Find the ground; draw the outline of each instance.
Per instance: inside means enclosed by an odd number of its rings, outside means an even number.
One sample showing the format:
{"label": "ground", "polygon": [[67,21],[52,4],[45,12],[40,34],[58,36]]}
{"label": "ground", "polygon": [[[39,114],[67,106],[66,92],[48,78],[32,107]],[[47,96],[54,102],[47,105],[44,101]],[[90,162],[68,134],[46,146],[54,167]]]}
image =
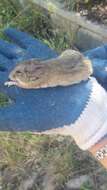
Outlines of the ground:
{"label": "ground", "polygon": [[[49,190],[67,190],[67,186],[66,182],[70,180],[75,178],[77,179],[84,175],[87,176],[87,180],[84,181],[84,183],[80,184],[78,190],[107,190],[102,188],[107,187],[107,180],[106,182],[107,175],[106,171],[86,152],[82,152],[75,144],[70,137],[63,137],[59,136],[55,137],[43,136],[37,136],[30,133],[18,133],[20,134],[12,133],[0,133],[0,154],[1,188],[3,190]],[[73,180],[72,186],[74,182]]]}
{"label": "ground", "polygon": [[70,11],[72,10],[77,12],[81,14],[80,15],[84,16],[90,20],[107,25],[107,0],[93,0],[95,1],[91,0],[74,0],[76,1],[68,0],[59,0],[59,1],[64,3],[64,7]]}

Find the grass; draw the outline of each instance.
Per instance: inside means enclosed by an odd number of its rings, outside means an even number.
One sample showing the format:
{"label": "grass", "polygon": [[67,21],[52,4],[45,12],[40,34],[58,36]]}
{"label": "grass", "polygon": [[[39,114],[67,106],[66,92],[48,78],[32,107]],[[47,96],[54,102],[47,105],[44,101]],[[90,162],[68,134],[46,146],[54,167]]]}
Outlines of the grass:
{"label": "grass", "polygon": [[63,51],[64,49],[69,48],[71,47],[71,43],[69,42],[69,38],[66,33],[62,32],[57,28],[58,29],[54,28],[54,27],[49,14],[44,10],[39,7],[35,6],[35,4],[31,3],[27,4],[23,9],[18,2],[11,0],[6,0],[4,1],[0,0],[0,21],[1,19],[0,30],[1,30],[0,37],[4,38],[2,31],[6,28],[10,26],[15,27],[19,29],[27,32],[41,40],[45,43],[46,43],[52,48],[59,52]]}
{"label": "grass", "polygon": [[1,92],[0,93],[0,108],[8,106],[11,102],[12,103],[10,98],[5,94]]}
{"label": "grass", "polygon": [[[101,185],[103,181],[106,185],[106,180],[107,174],[86,152],[84,153],[80,150],[78,148],[72,140],[68,137],[60,137],[62,136],[51,137],[43,135],[36,136],[31,133],[13,133],[15,132],[10,133],[4,132],[5,133],[0,132],[0,168],[2,179],[1,185],[4,190],[20,190],[24,184],[24,187],[28,181],[31,187],[31,190],[41,190],[46,189],[50,186],[50,190],[54,187],[54,190],[61,190],[65,189],[65,183],[70,179],[82,175],[86,174],[92,177],[92,179],[99,177],[101,177],[103,180],[100,181],[99,179],[91,183],[86,183],[82,185],[81,190],[94,190],[95,186]],[[33,179],[33,182],[29,182],[30,178]]]}
{"label": "grass", "polygon": [[[56,137],[52,137],[41,135],[37,136],[30,133],[7,133],[3,132],[5,133],[0,133],[0,165],[2,176],[2,188],[6,190],[13,190],[13,189],[17,190],[25,180],[29,180],[29,177],[33,177],[36,176],[32,185],[32,190],[36,188],[39,189],[43,189],[44,180],[48,179],[48,184],[45,185],[47,188],[49,184],[51,188],[54,182],[54,189],[64,189],[65,182],[69,179],[78,175],[89,174],[93,171],[97,171],[99,167],[93,159],[86,153],[82,153],[72,141],[69,137],[67,138],[58,136]],[[84,188],[87,187],[85,183]],[[103,171],[102,174],[103,176]]]}
{"label": "grass", "polygon": [[64,7],[68,9],[69,11],[73,10],[71,11],[78,11],[82,9],[80,8],[84,8],[83,7],[88,10],[91,10],[92,8],[95,4],[98,5],[102,3],[106,3],[106,0],[93,0],[95,1],[91,0],[74,0],[76,1],[72,0],[57,0],[61,3],[63,3]]}
{"label": "grass", "polygon": [[[0,181],[0,185],[2,188],[2,190],[24,190],[23,186],[29,187],[30,190],[41,190],[46,189],[50,187],[50,190],[53,188],[55,190],[61,190],[65,189],[65,183],[71,178],[81,175],[86,174],[92,176],[93,179],[98,178],[93,184],[84,183],[80,190],[92,190],[97,189],[96,186],[100,187],[103,181],[106,185],[106,172],[88,155],[79,150],[79,149],[71,139],[71,138],[56,136],[58,137],[52,137],[41,135],[38,136],[28,132],[24,133],[6,132],[0,132],[0,175],[1,173]],[[59,30],[54,28],[49,14],[39,8],[34,6],[33,4],[29,4],[23,9],[20,4],[16,1],[10,0],[0,0],[0,38],[5,38],[1,32],[6,28],[12,26],[22,30],[28,32],[32,35],[40,39],[54,49],[59,52],[67,48],[71,47],[68,36],[64,33],[60,33]],[[0,105],[2,106],[7,105],[8,101],[8,97],[2,93],[0,93]],[[99,180],[101,177],[102,181]]]}

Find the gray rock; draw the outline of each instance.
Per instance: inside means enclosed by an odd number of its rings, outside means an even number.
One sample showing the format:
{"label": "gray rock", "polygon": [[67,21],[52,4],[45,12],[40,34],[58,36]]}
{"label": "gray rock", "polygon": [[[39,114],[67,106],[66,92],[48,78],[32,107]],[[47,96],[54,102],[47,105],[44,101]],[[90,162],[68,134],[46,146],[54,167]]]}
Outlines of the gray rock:
{"label": "gray rock", "polygon": [[84,51],[94,48],[95,48],[101,45],[102,44],[104,44],[104,40],[102,36],[98,35],[95,33],[91,32],[86,29],[80,28],[77,33],[75,40],[75,45],[80,49]]}
{"label": "gray rock", "polygon": [[87,175],[84,175],[77,177],[73,179],[72,179],[66,183],[66,187],[70,190],[73,190],[80,189],[83,184],[89,181],[90,181],[90,177]]}
{"label": "gray rock", "polygon": [[[89,49],[97,47],[105,43],[107,43],[107,27],[106,25],[102,25],[94,22],[94,23],[88,20],[83,16],[83,17],[79,14],[71,11],[71,12],[62,9],[62,6],[58,5],[57,4],[55,0],[53,1],[51,1],[51,10],[49,1],[39,0],[34,0],[32,1],[36,3],[35,4],[40,6],[40,7],[44,8],[48,11],[49,11],[53,22],[56,28],[57,27],[58,27],[62,29],[61,31],[65,30],[64,31],[69,35],[69,38],[72,44],[74,42],[77,47],[82,50],[85,51]],[[86,13],[87,12],[83,13],[86,14]]]}

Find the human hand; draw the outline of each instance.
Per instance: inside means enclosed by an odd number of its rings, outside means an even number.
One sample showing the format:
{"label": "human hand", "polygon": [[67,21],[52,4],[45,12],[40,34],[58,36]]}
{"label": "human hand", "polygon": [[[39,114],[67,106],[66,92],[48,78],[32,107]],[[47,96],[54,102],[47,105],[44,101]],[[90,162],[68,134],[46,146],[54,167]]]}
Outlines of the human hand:
{"label": "human hand", "polygon": [[[62,87],[50,88],[34,90],[25,90],[15,87],[8,88],[4,86],[4,82],[8,79],[8,75],[15,65],[16,63],[33,58],[47,59],[58,56],[55,52],[41,42],[31,37],[25,33],[18,31],[14,29],[7,29],[5,33],[18,45],[11,44],[0,40],[0,60],[4,67],[4,72],[1,71],[0,82],[0,91],[5,93],[14,100],[14,103],[4,108],[0,108],[0,130],[19,131],[32,131],[41,132],[47,134],[56,134],[69,135],[73,137],[80,148],[84,149],[88,149],[92,145],[101,137],[105,134],[106,131],[104,123],[106,123],[106,117],[105,113],[102,117],[102,113],[107,112],[107,108],[106,104],[107,100],[106,93],[102,87],[98,84],[96,80],[92,78],[84,82],[79,83],[78,85],[74,85],[66,87]],[[95,134],[95,133],[101,129],[100,134]],[[94,139],[94,134],[96,135]],[[93,136],[93,140],[91,137]]]}
{"label": "human hand", "polygon": [[[4,70],[2,69],[0,74],[0,91],[6,94],[11,98],[13,103],[3,108],[0,108],[0,130],[9,131],[40,131],[44,131],[53,128],[63,127],[64,125],[68,125],[76,120],[85,106],[90,94],[92,85],[90,81],[81,83],[81,84],[74,86],[70,86],[65,88],[61,87],[57,88],[52,88],[33,90],[26,90],[15,87],[7,88],[9,87],[4,86],[4,82],[7,81],[10,71],[15,67],[16,63],[22,62],[24,60],[28,60],[32,58],[45,59],[51,58],[53,57],[57,57],[57,53],[50,49],[49,47],[38,40],[35,39],[25,33],[18,31],[15,29],[10,28],[5,31],[5,33],[15,44],[10,43],[0,40],[0,61],[3,66]],[[78,101],[80,97],[81,97],[81,101]]]}
{"label": "human hand", "polygon": [[104,45],[88,51],[83,54],[92,61],[93,69],[93,75],[102,86],[107,90],[107,44]]}

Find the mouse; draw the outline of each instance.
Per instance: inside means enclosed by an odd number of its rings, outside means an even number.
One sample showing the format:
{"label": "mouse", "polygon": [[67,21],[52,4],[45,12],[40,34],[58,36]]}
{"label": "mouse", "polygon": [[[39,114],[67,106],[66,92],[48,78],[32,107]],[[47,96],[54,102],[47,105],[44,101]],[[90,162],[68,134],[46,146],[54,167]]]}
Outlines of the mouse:
{"label": "mouse", "polygon": [[9,80],[5,82],[5,85],[9,86],[9,87],[13,85],[17,86],[21,88],[30,89],[34,89],[51,87],[62,86],[66,86],[76,84],[88,79],[93,72],[91,61],[78,51],[70,49],[66,49],[68,50],[63,51],[58,57],[45,60],[32,59],[18,63],[9,74]]}

